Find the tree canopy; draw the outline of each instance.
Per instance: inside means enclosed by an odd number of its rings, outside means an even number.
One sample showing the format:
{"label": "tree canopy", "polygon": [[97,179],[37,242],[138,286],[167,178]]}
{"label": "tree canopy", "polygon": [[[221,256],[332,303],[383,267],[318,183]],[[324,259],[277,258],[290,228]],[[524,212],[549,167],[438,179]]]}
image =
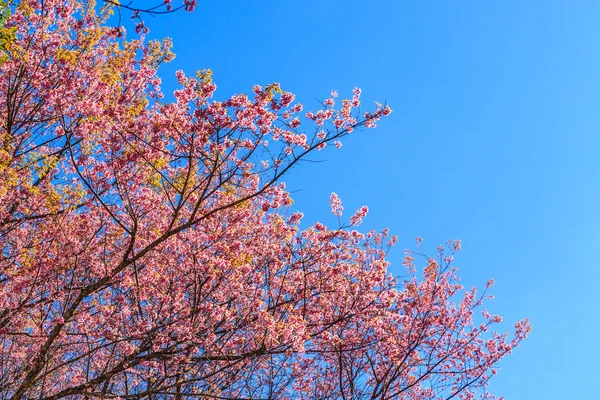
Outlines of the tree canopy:
{"label": "tree canopy", "polygon": [[341,223],[333,228],[318,223],[300,230],[301,213],[288,210],[292,202],[281,177],[312,152],[340,145],[340,140],[360,128],[372,128],[392,110],[381,103],[369,112],[359,112],[361,89],[354,89],[346,99],[333,92],[320,110],[308,111],[277,83],[253,87],[251,92],[219,101],[213,99],[216,88],[209,69],[190,76],[180,71],[173,101],[165,101],[156,68],[173,58],[169,41],[126,40],[106,22],[116,3],[108,1],[100,11],[88,3],[74,0],[22,0],[7,13],[2,27],[0,93],[0,397],[13,399],[116,398],[389,399],[492,398],[484,389],[497,361],[512,350],[529,332],[528,321],[517,322],[513,335],[494,333],[491,327],[502,319],[484,312],[472,319],[487,294],[461,288],[451,262],[461,243],[456,241],[439,248],[438,258],[423,258],[425,267],[417,272],[413,252],[405,256],[406,276],[397,279],[388,272],[387,250],[398,240],[386,231],[360,232],[356,229],[369,210],[365,207],[344,218],[340,199],[332,193],[330,207]]}

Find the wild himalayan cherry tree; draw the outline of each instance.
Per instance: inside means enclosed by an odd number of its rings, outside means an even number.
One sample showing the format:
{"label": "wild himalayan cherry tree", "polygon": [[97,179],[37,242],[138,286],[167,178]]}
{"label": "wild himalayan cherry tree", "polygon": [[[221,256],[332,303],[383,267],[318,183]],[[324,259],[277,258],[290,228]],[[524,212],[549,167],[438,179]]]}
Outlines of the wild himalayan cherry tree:
{"label": "wild himalayan cherry tree", "polygon": [[513,337],[490,330],[501,318],[477,311],[485,295],[462,290],[450,262],[459,242],[439,249],[439,259],[424,259],[425,270],[416,272],[411,252],[406,255],[407,274],[399,281],[387,272],[386,251],[397,240],[384,232],[359,233],[355,229],[368,210],[363,207],[345,221],[339,197],[332,193],[331,206],[341,223],[333,229],[319,223],[300,230],[301,213],[289,211],[291,200],[280,177],[309,154],[336,143],[357,128],[371,128],[391,110],[378,104],[372,112],[358,114],[360,90],[341,102],[334,92],[319,111],[308,112],[277,84],[254,87],[252,95],[238,94],[224,101],[211,100],[216,88],[209,70],[190,77],[178,71],[179,86],[172,102],[164,100],[155,68],[172,58],[168,42],[123,41],[118,31],[105,25],[109,7],[96,14],[93,7],[70,0],[21,0],[4,23],[0,72],[1,139],[0,143],[0,396],[5,399],[151,398],[354,399],[420,399],[492,397],[484,389],[496,362],[515,347],[530,331],[527,321],[517,323]]}

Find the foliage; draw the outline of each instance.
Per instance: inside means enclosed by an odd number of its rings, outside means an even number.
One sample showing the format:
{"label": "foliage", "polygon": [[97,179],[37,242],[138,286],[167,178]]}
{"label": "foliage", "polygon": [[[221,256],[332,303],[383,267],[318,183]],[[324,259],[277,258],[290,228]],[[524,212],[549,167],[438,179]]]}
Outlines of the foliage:
{"label": "foliage", "polygon": [[[303,215],[287,211],[292,201],[280,178],[302,159],[362,127],[371,128],[392,110],[380,104],[371,112],[359,114],[360,89],[336,108],[337,92],[324,102],[323,109],[302,115],[302,106],[277,84],[253,87],[253,95],[238,94],[222,102],[211,99],[216,89],[209,69],[192,78],[179,71],[174,102],[164,101],[156,68],[173,58],[169,42],[123,41],[118,30],[105,26],[106,15],[73,0],[21,0],[2,27],[14,33],[11,40],[3,42],[4,61],[0,67],[0,255],[0,397],[18,399],[184,397],[235,398],[471,398],[478,392],[491,399],[484,389],[495,363],[527,336],[528,322],[518,322],[513,339],[489,331],[500,319],[484,312],[482,325],[473,323],[472,316],[485,296],[463,291],[449,262],[460,243],[452,243],[436,260],[428,259],[422,275],[415,272],[411,253],[406,255],[407,276],[401,283],[387,272],[386,251],[397,240],[383,232],[360,233],[354,229],[368,212],[365,206],[334,230],[319,223],[302,230],[298,226]],[[342,218],[341,200],[332,194],[332,212]]]}

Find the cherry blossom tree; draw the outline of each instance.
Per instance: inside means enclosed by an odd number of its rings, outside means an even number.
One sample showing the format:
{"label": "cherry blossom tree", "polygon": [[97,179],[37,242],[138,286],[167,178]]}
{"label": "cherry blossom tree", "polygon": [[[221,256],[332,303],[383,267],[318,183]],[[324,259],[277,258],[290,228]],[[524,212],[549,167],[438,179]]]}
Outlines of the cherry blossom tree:
{"label": "cherry blossom tree", "polygon": [[360,89],[341,101],[335,92],[323,102],[322,109],[308,112],[276,83],[219,101],[212,99],[216,89],[209,70],[199,71],[193,78],[179,71],[175,101],[164,101],[156,68],[173,58],[168,41],[123,40],[119,31],[105,24],[111,10],[110,4],[100,11],[74,0],[21,0],[4,22],[0,72],[0,397],[9,399],[112,398],[382,399],[493,398],[485,389],[497,361],[516,347],[529,331],[528,321],[517,322],[513,335],[495,333],[492,328],[501,319],[480,309],[487,294],[461,288],[451,261],[461,243],[450,242],[433,258],[423,257],[425,268],[417,272],[414,257],[423,252],[405,253],[406,276],[395,279],[388,271],[387,251],[397,240],[385,231],[361,233],[355,229],[368,212],[365,206],[346,219],[340,199],[332,193],[330,206],[341,222],[333,228],[318,223],[300,230],[301,213],[289,211],[292,203],[281,176],[313,152],[340,145],[338,141],[360,128],[372,128],[392,110],[378,103],[371,112],[359,113]]}

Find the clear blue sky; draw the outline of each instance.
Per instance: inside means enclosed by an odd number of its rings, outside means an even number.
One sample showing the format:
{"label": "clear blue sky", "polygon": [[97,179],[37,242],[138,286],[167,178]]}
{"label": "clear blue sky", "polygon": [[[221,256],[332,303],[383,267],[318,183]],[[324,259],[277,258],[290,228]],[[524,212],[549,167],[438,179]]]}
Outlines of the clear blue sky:
{"label": "clear blue sky", "polygon": [[500,364],[502,370],[491,385],[491,391],[510,400],[551,399],[595,399],[599,395],[592,383],[597,377],[600,348],[597,337],[600,330],[599,269],[600,213],[600,3],[593,1],[340,1],[247,1],[199,1],[198,11],[147,20],[154,36],[173,36],[177,60],[162,69],[165,89],[174,88],[173,72],[180,68],[192,75],[199,68],[212,68],[220,97],[251,90],[252,85],[279,82],[310,108],[336,88],[345,96],[356,86],[363,88],[363,105],[386,100],[395,112],[375,130],[353,133],[340,150],[330,149],[317,154],[326,163],[301,165],[286,180],[307,222],[329,219],[329,193],[337,191],[349,211],[368,204],[371,211],[362,228],[388,228],[401,239],[391,258],[393,271],[401,272],[402,249],[413,247],[413,238],[420,235],[433,255],[436,246],[448,239],[462,239],[463,249],[455,260],[465,285],[482,287],[489,277],[497,280],[488,309],[505,317],[504,331],[520,318],[530,317],[534,331],[516,352]]}

